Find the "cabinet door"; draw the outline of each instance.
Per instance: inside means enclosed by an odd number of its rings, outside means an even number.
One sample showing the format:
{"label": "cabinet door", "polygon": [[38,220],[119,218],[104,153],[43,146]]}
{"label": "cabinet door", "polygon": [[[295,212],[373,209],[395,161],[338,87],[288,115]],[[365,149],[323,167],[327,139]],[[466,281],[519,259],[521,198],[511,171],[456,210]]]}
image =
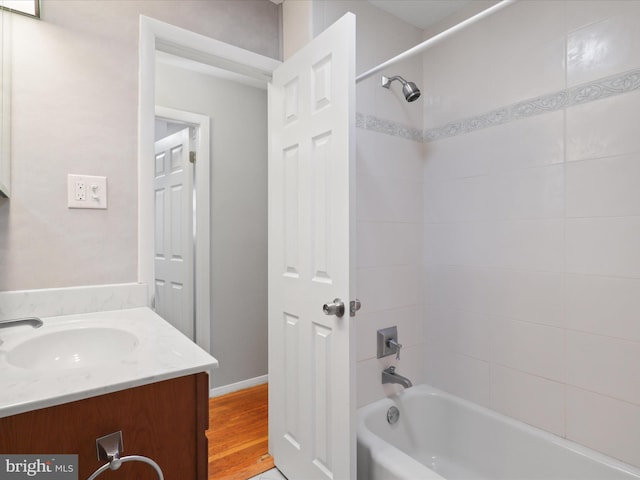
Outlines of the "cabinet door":
{"label": "cabinet door", "polygon": [[[166,479],[207,480],[207,441],[205,432],[208,427],[208,374],[200,373],[86,399],[0,419],[0,453],[8,454],[78,454],[79,479],[86,479],[105,462],[97,461],[95,441],[98,437],[122,430],[123,442],[123,455],[141,455],[149,457],[159,464]],[[107,471],[100,475],[100,480],[118,479],[157,480],[155,470],[147,464],[136,462],[126,462],[117,472]]]}

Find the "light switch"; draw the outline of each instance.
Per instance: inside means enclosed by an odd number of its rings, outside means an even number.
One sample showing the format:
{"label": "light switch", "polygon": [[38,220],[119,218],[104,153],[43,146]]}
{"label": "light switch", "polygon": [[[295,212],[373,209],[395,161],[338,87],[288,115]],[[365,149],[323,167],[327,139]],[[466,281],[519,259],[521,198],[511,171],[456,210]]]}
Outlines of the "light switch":
{"label": "light switch", "polygon": [[103,176],[77,175],[68,174],[68,208],[107,209],[107,179]]}

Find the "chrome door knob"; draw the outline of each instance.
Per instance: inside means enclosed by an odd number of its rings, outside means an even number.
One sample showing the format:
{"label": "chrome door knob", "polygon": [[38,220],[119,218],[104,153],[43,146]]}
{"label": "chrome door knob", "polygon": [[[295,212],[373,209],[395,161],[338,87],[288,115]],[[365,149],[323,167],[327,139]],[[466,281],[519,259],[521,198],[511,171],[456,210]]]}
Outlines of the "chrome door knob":
{"label": "chrome door knob", "polygon": [[334,315],[339,318],[343,316],[345,312],[345,307],[343,302],[337,297],[332,303],[324,304],[323,306],[323,310],[326,315]]}

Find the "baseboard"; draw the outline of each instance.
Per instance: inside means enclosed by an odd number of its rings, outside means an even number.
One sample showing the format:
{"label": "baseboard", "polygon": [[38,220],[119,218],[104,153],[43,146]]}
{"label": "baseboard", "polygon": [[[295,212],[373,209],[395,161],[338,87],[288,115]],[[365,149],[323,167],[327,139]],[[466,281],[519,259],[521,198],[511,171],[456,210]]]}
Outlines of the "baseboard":
{"label": "baseboard", "polygon": [[221,396],[230,393],[255,386],[267,383],[268,381],[268,375],[262,375],[264,376],[256,377],[252,378],[231,384],[223,386],[210,389],[209,397],[212,398]]}

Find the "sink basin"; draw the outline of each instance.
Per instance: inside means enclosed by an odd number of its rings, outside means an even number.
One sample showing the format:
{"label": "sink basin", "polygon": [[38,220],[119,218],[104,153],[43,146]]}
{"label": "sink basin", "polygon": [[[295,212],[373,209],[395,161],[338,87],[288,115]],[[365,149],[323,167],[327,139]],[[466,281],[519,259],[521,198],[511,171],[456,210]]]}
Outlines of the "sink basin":
{"label": "sink basin", "polygon": [[7,361],[14,366],[26,369],[39,370],[61,370],[104,365],[117,362],[134,350],[138,344],[138,339],[134,334],[120,329],[93,327],[89,328],[77,328],[47,333],[25,341],[10,349],[7,354]]}

